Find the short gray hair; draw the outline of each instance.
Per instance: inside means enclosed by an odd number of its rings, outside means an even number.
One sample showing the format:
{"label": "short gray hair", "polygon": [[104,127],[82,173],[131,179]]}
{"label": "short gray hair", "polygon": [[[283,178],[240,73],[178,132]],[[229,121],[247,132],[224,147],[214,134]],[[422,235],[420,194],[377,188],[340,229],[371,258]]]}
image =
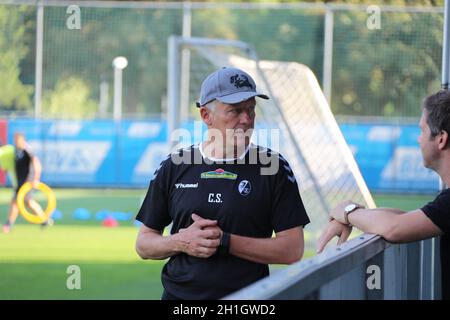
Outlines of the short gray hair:
{"label": "short gray hair", "polygon": [[216,100],[213,100],[204,105],[204,107],[205,107],[212,111],[213,112],[215,112],[216,108]]}

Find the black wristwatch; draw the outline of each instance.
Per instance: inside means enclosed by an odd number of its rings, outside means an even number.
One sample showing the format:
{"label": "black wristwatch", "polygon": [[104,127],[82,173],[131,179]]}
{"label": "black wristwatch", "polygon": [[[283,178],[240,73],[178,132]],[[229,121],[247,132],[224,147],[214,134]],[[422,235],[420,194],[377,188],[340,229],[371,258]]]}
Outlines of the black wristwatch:
{"label": "black wristwatch", "polygon": [[226,232],[223,232],[218,250],[218,253],[223,254],[227,254],[229,253],[230,241],[230,234]]}

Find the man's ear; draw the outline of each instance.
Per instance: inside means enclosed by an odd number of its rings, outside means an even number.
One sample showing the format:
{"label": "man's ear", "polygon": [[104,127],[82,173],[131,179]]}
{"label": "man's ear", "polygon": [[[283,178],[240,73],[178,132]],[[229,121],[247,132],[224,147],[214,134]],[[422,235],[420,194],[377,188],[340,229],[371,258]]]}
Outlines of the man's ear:
{"label": "man's ear", "polygon": [[442,129],[440,136],[439,134],[438,144],[438,148],[441,150],[445,149],[447,147],[448,143],[449,136],[447,131],[443,130]]}
{"label": "man's ear", "polygon": [[212,125],[212,121],[211,117],[212,117],[211,111],[207,108],[205,107],[201,107],[200,110],[200,115],[202,119],[204,122],[208,127]]}

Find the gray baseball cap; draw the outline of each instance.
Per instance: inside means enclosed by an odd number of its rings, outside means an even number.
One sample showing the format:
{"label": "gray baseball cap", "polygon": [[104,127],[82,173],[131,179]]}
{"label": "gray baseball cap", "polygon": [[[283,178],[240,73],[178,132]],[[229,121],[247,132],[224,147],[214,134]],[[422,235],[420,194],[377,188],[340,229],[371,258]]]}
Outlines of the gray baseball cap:
{"label": "gray baseball cap", "polygon": [[197,103],[197,107],[203,106],[216,99],[223,103],[232,104],[238,103],[249,99],[256,96],[265,99],[270,99],[267,95],[256,92],[256,84],[249,74],[240,69],[228,67],[224,67],[209,75],[203,82],[201,88],[200,98]]}

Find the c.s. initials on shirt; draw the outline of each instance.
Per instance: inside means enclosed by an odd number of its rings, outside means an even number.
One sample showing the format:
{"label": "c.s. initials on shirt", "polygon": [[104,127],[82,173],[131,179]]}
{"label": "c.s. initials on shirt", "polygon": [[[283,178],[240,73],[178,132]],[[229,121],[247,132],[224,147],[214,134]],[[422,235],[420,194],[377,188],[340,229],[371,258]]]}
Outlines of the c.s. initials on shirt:
{"label": "c.s. initials on shirt", "polygon": [[221,196],[223,196],[219,193],[209,193],[208,200],[209,203],[222,203],[222,201]]}

